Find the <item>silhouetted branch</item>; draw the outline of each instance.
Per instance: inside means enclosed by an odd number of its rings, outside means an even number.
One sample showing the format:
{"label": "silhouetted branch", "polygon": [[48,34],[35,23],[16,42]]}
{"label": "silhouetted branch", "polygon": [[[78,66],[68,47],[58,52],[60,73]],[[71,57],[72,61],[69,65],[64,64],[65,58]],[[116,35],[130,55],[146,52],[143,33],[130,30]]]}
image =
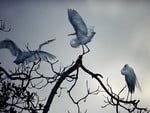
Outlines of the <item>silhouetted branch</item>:
{"label": "silhouetted branch", "polygon": [[[9,79],[14,80],[18,80],[16,79],[21,80],[27,80],[28,78],[28,74],[21,72],[22,73],[17,73],[9,74],[4,68],[0,66],[0,72],[5,74]],[[22,74],[24,77],[21,77]]]}
{"label": "silhouetted branch", "polygon": [[[81,112],[80,108],[79,103],[82,101],[86,102],[87,97],[90,95],[96,95],[100,92],[99,87],[95,90],[94,91],[90,91],[89,87],[88,86],[88,81],[86,81],[86,84],[87,94],[79,99],[75,101],[71,94],[71,92],[73,89],[77,81],[77,78],[74,83],[70,89],[68,91],[69,96],[74,104],[77,105],[78,111],[78,113],[82,113]],[[87,112],[87,110],[84,111]]]}
{"label": "silhouetted branch", "polygon": [[[63,81],[68,77],[75,71],[77,71],[75,80],[73,84],[68,91],[69,95],[69,96],[74,104],[76,104],[78,109],[78,113],[80,113],[80,109],[79,102],[87,98],[88,95],[92,93],[89,92],[89,90],[87,90],[88,94],[81,98],[77,101],[75,101],[71,95],[71,92],[74,87],[76,84],[78,77],[79,72],[78,69],[80,68],[85,72],[90,75],[91,75],[91,77],[97,80],[97,81],[103,89],[108,96],[107,99],[108,100],[104,102],[107,103],[103,108],[108,106],[109,105],[115,106],[116,108],[116,112],[118,113],[119,111],[119,107],[123,108],[129,112],[135,112],[136,109],[138,113],[139,112],[146,112],[148,113],[148,110],[145,108],[138,107],[139,100],[133,100],[127,101],[120,97],[120,93],[124,90],[124,88],[117,94],[113,92],[111,87],[110,87],[108,83],[107,83],[106,87],[100,79],[104,77],[100,74],[96,74],[92,72],[88,69],[82,64],[82,59],[85,54],[84,52],[83,54],[79,56],[75,63],[69,68],[65,71],[64,69],[63,73],[59,73],[60,75],[60,77],[56,83],[52,90],[45,106],[44,107],[43,113],[47,113],[49,110],[50,106],[52,103],[54,97],[58,89]],[[129,110],[128,105],[132,106],[132,108],[130,108]]]}
{"label": "silhouetted branch", "polygon": [[[27,68],[28,66],[27,67],[23,65],[18,66],[18,69],[15,69],[15,72],[10,71],[10,73],[7,72],[4,68],[0,66],[0,80],[1,80],[0,85],[0,112],[5,112],[12,111],[11,113],[15,112],[16,107],[17,109],[17,111],[24,112],[22,111],[27,111],[32,113],[36,113],[39,111],[43,110],[43,104],[40,102],[43,101],[38,98],[40,98],[37,93],[30,91],[34,88],[38,89],[36,88],[43,82],[40,80],[45,79],[48,81],[49,78],[36,73],[34,74],[38,74],[34,77],[33,75],[32,77],[33,72],[37,72],[38,69],[40,69],[39,62],[40,64],[40,60],[38,61],[33,63],[33,64],[31,67]],[[34,80],[36,79],[42,82],[34,82],[33,84],[33,80]],[[15,84],[15,81],[19,81],[19,82]],[[1,79],[1,78],[5,77],[5,79]],[[47,81],[47,83],[45,86],[49,83]],[[38,76],[40,76],[41,77],[36,77]]]}
{"label": "silhouetted branch", "polygon": [[57,91],[59,88],[62,82],[73,72],[79,68],[82,62],[81,57],[83,56],[79,56],[79,57],[75,63],[75,64],[65,71],[63,70],[65,72],[60,73],[60,77],[53,88],[49,96],[45,106],[44,107],[43,113],[47,113],[48,112],[50,107],[55,95],[57,92]]}
{"label": "silhouetted branch", "polygon": [[[147,108],[138,107],[138,102],[139,104],[140,100],[135,100],[125,101],[124,98],[122,98],[119,96],[122,91],[123,91],[125,87],[123,87],[123,88],[118,94],[118,95],[113,92],[111,87],[109,86],[108,81],[107,79],[107,85],[109,89],[108,89],[103,85],[102,85],[106,92],[106,93],[110,96],[106,97],[106,101],[104,102],[107,104],[101,107],[104,108],[108,106],[109,105],[116,106],[116,111],[117,113],[119,112],[118,108],[120,107],[128,111],[129,113],[137,111],[137,113],[140,112],[144,112],[149,113],[149,110],[148,112]],[[99,81],[99,80],[97,77],[96,79]],[[101,83],[100,81],[99,83]],[[110,89],[110,93],[109,91]],[[130,105],[130,109],[129,107]]]}
{"label": "silhouetted branch", "polygon": [[[54,69],[54,65],[59,61],[57,61],[53,63],[47,60],[47,63],[50,64],[50,68],[52,71],[54,75],[49,77],[48,75],[48,77],[43,74],[39,72],[41,60],[39,58],[39,61],[35,62],[34,61],[32,65],[19,65],[15,70],[15,72],[11,71],[7,72],[4,68],[0,66],[0,78],[5,77],[4,79],[0,79],[0,86],[3,86],[0,90],[0,112],[6,112],[10,111],[15,112],[15,108],[19,109],[21,112],[26,111],[33,113],[38,113],[36,112],[41,111],[44,113],[48,113],[49,110],[52,104],[54,98],[57,93],[59,98],[60,97],[63,89],[67,89],[66,88],[61,86],[61,84],[65,81],[66,81],[72,84],[67,91],[69,97],[72,101],[77,107],[78,113],[81,113],[80,102],[82,102],[86,101],[89,95],[96,95],[100,93],[100,92],[104,92],[106,97],[105,104],[102,108],[105,108],[110,105],[115,107],[116,113],[119,113],[119,109],[121,108],[125,110],[130,113],[132,112],[135,113],[135,112],[140,113],[149,113],[150,111],[149,111],[145,108],[139,107],[140,100],[131,100],[129,101],[124,98],[120,96],[123,91],[126,88],[124,87],[117,93],[114,92],[112,87],[109,84],[108,79],[106,80],[108,84],[104,84],[101,79],[104,79],[103,75],[90,71],[82,62],[84,55],[88,53],[84,50],[83,49],[83,54],[78,57],[76,61],[71,63],[72,64],[63,68],[61,66],[58,71],[58,72]],[[86,76],[91,76],[91,78],[96,80],[99,84],[98,88],[92,92],[88,86],[88,82],[86,82],[86,94],[78,99],[77,100],[73,97],[71,93],[76,85],[79,78],[80,70],[84,71],[88,75]],[[49,95],[45,105],[42,104],[40,98],[38,94],[34,92],[32,92],[32,89],[40,90],[52,83],[54,83],[54,85]],[[16,80],[20,82],[17,84],[11,83]],[[99,86],[101,86],[103,91],[100,91]],[[84,113],[85,113],[89,110],[86,109]],[[70,113],[70,111],[67,112]]]}

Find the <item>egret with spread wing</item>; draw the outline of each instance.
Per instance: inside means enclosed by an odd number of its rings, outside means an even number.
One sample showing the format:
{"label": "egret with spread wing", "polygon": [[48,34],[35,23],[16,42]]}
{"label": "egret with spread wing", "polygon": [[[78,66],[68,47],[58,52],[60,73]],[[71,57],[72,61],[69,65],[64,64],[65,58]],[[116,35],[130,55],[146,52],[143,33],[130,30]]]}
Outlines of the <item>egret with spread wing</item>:
{"label": "egret with spread wing", "polygon": [[16,58],[14,62],[15,63],[18,65],[19,64],[23,64],[23,63],[27,64],[31,62],[33,62],[40,59],[44,61],[47,61],[48,59],[51,60],[55,59],[57,57],[47,52],[41,50],[42,46],[49,43],[50,42],[54,41],[56,39],[49,40],[41,44],[40,44],[38,49],[33,51],[23,51],[19,48],[18,47],[13,41],[9,39],[5,39],[5,40],[0,41],[0,49],[6,48],[9,49],[13,56],[16,56]]}
{"label": "egret with spread wing", "polygon": [[76,10],[72,9],[68,9],[68,16],[69,20],[73,27],[75,31],[75,33],[69,34],[68,33],[69,37],[71,35],[76,35],[76,38],[72,39],[70,43],[70,45],[74,48],[76,48],[80,46],[81,44],[82,46],[82,48],[84,44],[87,48],[89,51],[89,49],[86,44],[89,43],[95,34],[96,32],[95,33],[93,25],[92,27],[87,27],[85,23],[82,18]]}
{"label": "egret with spread wing", "polygon": [[121,74],[125,76],[125,81],[126,81],[129,92],[128,92],[127,98],[128,100],[129,93],[130,91],[131,95],[131,100],[132,98],[132,92],[133,94],[135,90],[135,86],[137,86],[141,91],[141,88],[139,84],[138,80],[134,71],[132,67],[131,67],[127,64],[125,64],[123,68],[121,70]]}

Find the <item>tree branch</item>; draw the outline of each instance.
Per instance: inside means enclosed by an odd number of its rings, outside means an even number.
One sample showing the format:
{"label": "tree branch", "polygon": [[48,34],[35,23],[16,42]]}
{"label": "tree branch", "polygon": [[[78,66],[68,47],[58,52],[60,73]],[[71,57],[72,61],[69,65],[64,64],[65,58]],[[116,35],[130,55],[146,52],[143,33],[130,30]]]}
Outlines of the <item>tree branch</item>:
{"label": "tree branch", "polygon": [[82,63],[82,55],[80,55],[77,60],[76,63],[67,70],[64,72],[60,74],[60,77],[53,88],[49,96],[45,106],[44,107],[43,113],[48,113],[50,107],[55,95],[57,92],[57,91],[59,88],[61,84],[69,75],[70,74],[79,68]]}

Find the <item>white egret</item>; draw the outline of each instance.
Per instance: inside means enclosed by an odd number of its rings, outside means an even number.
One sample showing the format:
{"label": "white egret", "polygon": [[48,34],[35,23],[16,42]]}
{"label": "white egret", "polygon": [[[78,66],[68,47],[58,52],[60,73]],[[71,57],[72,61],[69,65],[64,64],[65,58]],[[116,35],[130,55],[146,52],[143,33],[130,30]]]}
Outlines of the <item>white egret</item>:
{"label": "white egret", "polygon": [[89,43],[95,34],[96,32],[95,33],[94,28],[93,26],[89,27],[88,28],[82,18],[76,10],[72,9],[68,9],[68,16],[69,20],[73,27],[75,31],[75,33],[68,34],[68,36],[72,35],[76,35],[76,38],[72,39],[70,43],[70,45],[74,48],[76,48],[80,46],[81,44],[82,46],[82,48],[84,44],[87,48],[89,50],[86,44]]}
{"label": "white egret", "polygon": [[14,56],[16,56],[16,58],[14,62],[15,63],[18,65],[19,64],[25,64],[23,63],[27,64],[31,62],[33,62],[40,59],[44,61],[48,61],[46,60],[49,59],[51,60],[56,58],[57,57],[47,52],[41,50],[42,46],[51,42],[55,40],[56,39],[49,40],[41,44],[40,44],[38,49],[33,51],[23,51],[19,48],[18,47],[13,41],[9,39],[5,39],[5,40],[0,41],[0,49],[1,49],[5,48],[10,50],[11,54]]}
{"label": "white egret", "polygon": [[121,74],[125,76],[125,80],[127,84],[128,90],[129,90],[128,93],[127,98],[128,100],[129,92],[131,93],[131,100],[132,98],[132,92],[133,94],[135,90],[135,86],[137,86],[141,91],[141,88],[139,84],[138,80],[134,71],[132,67],[131,67],[127,64],[125,64],[123,68],[121,70]]}

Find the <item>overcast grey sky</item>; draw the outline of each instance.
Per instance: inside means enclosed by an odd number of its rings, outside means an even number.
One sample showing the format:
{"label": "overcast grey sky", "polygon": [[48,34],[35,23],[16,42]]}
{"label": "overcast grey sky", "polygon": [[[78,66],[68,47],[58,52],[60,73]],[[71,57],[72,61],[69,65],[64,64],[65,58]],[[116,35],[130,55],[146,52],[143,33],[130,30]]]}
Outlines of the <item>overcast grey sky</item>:
{"label": "overcast grey sky", "polygon": [[[80,14],[88,25],[92,25],[95,27],[96,34],[91,43],[88,44],[91,51],[89,54],[84,57],[84,65],[88,67],[91,71],[100,73],[104,75],[104,83],[107,77],[114,91],[119,92],[121,88],[123,88],[125,84],[124,77],[120,73],[121,68],[127,63],[133,67],[138,78],[143,91],[141,92],[137,89],[133,97],[140,99],[141,105],[146,107],[150,107],[150,97],[149,99],[150,91],[149,87],[150,75],[150,43],[149,45],[150,39],[150,3],[145,1],[141,2],[132,1],[132,2],[120,0],[114,1],[102,1],[94,0],[72,1],[72,2],[57,0],[57,2],[53,1],[36,2],[34,1],[25,1],[17,2],[19,1],[8,2],[0,1],[0,19],[3,19],[12,26],[12,30],[8,33],[0,32],[0,40],[8,38],[16,42],[16,43],[21,49],[25,49],[25,44],[29,43],[29,47],[32,49],[36,49],[40,43],[45,41],[49,39],[56,38],[56,41],[48,45],[43,48],[45,51],[50,52],[57,56],[62,66],[66,66],[72,63],[73,60],[76,60],[77,56],[82,52],[80,48],[76,49],[72,48],[69,45],[71,38],[66,35],[74,31],[71,25],[68,20],[67,13],[67,9],[70,8],[76,9]],[[103,109],[99,108],[103,105],[103,100],[105,99],[101,93],[97,96],[90,96],[88,99],[87,104],[84,103],[81,105],[83,109],[88,108],[89,112],[97,113],[102,112],[109,112],[113,109],[115,113],[115,109],[112,107],[108,107],[107,109]],[[75,112],[74,104],[73,106],[70,100],[67,95],[65,91],[60,99],[56,98],[54,99],[54,103],[51,109],[51,113],[57,112],[66,113],[69,108],[70,111]],[[12,56],[8,50],[0,50],[0,61],[2,65],[9,69],[14,69],[15,64],[12,63],[15,58]],[[85,81],[91,77],[86,76],[81,71],[80,75],[81,79],[78,83],[78,87],[73,91],[77,98],[84,95]],[[93,80],[91,80],[90,83],[91,88],[96,89],[98,84]],[[48,73],[49,69],[46,64],[42,66],[42,71]],[[45,89],[45,94],[47,95],[51,92]]]}

